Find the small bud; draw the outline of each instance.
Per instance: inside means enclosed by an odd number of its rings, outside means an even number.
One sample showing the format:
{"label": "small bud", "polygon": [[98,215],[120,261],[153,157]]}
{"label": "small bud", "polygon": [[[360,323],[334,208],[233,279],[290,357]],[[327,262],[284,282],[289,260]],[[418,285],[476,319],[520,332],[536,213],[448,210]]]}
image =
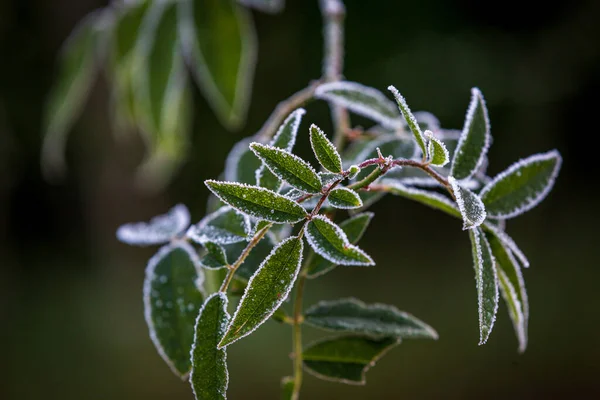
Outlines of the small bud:
{"label": "small bud", "polygon": [[349,172],[349,179],[354,179],[358,174],[361,170],[361,169],[359,166],[355,165],[351,165],[348,170]]}

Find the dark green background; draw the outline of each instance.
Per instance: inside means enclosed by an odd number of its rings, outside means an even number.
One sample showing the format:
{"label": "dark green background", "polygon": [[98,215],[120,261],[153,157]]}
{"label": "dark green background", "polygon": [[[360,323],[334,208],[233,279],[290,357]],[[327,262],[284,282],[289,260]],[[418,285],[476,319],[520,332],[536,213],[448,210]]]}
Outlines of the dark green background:
{"label": "dark green background", "polygon": [[[566,161],[554,191],[540,207],[509,223],[508,230],[528,255],[533,266],[525,273],[531,304],[530,347],[521,357],[504,306],[488,344],[478,348],[477,305],[468,239],[460,222],[408,201],[388,197],[373,209],[377,214],[361,245],[379,262],[375,268],[342,268],[308,285],[307,302],[354,295],[368,302],[389,302],[424,319],[439,331],[440,341],[407,341],[388,355],[369,373],[367,387],[351,387],[305,377],[304,399],[533,398],[582,398],[600,394],[599,374],[598,257],[598,152],[593,149],[598,136],[598,92],[600,88],[600,2],[595,0],[546,3],[510,0],[501,2],[425,0],[417,2],[348,0],[346,77],[382,89],[393,83],[406,97],[414,110],[428,109],[439,117],[445,127],[461,128],[472,85],[480,88],[486,97],[492,122],[491,174],[499,172],[516,159],[558,147]],[[147,219],[181,201],[190,207],[194,221],[202,218],[207,192],[202,180],[219,175],[230,145],[257,130],[278,102],[320,75],[321,23],[316,1],[291,1],[283,15],[255,14],[260,42],[260,53],[248,123],[242,131],[233,134],[223,129],[197,92],[192,156],[163,193],[148,195],[135,190],[132,176],[143,154],[141,141],[135,138],[118,145],[110,130],[106,80],[98,82],[68,144],[69,175],[64,182],[52,185],[42,181],[39,165],[41,107],[54,75],[54,61],[61,42],[80,18],[106,2],[87,0],[18,0],[0,2],[0,340],[0,399],[193,399],[188,384],[179,382],[154,351],[143,317],[141,294],[144,266],[154,249],[132,248],[116,242],[114,231],[123,222]],[[269,322],[252,336],[230,346],[230,399],[278,399],[279,377],[290,373],[291,329]],[[312,121],[331,131],[325,104],[310,105],[297,146],[300,154],[308,155],[308,125]],[[319,334],[311,330],[307,340]]]}

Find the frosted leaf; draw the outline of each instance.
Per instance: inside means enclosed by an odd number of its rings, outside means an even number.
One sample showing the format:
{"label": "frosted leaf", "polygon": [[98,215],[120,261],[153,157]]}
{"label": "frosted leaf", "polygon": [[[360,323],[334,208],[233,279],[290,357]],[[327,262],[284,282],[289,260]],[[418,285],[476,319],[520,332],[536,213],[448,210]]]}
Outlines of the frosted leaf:
{"label": "frosted leaf", "polygon": [[285,300],[292,288],[301,266],[303,246],[302,240],[297,237],[290,237],[275,247],[248,282],[247,287],[233,316],[225,334],[217,347],[222,348],[250,334],[266,321]]}
{"label": "frosted leaf", "polygon": [[391,336],[405,338],[419,338],[438,339],[438,334],[434,329],[422,321],[410,314],[399,310],[394,306],[376,303],[369,305],[355,298],[347,298],[331,301],[321,301],[306,310],[304,322],[309,325],[329,331],[362,334],[378,337],[385,336]]}
{"label": "frosted leaf", "polygon": [[562,159],[558,151],[554,150],[546,153],[534,155],[515,163],[499,174],[483,188],[480,194],[490,217],[505,219],[517,216],[533,208],[541,202],[551,190],[561,167]]}
{"label": "frosted leaf", "polygon": [[204,217],[199,223],[190,227],[186,234],[189,238],[198,243],[202,244],[208,242],[224,245],[246,240],[252,230],[249,217],[228,206],[221,208],[217,211]]}
{"label": "frosted leaf", "polygon": [[141,222],[125,224],[119,227],[116,234],[118,239],[122,242],[132,245],[145,246],[165,243],[178,236],[189,226],[190,220],[190,215],[186,206],[182,204],[178,204],[170,210],[167,214],[157,216],[151,219],[150,222]]}
{"label": "frosted leaf", "polygon": [[225,251],[221,246],[215,243],[211,242],[206,242],[202,244],[206,250],[206,254],[202,258],[200,261],[204,268],[213,269],[218,269],[227,267],[228,263]]}
{"label": "frosted leaf", "polygon": [[343,175],[335,173],[327,172],[319,172],[318,174],[323,184],[324,185],[328,185],[334,182],[334,181],[343,179]]}
{"label": "frosted leaf", "polygon": [[490,125],[487,110],[483,96],[478,88],[473,88],[471,101],[467,113],[464,126],[452,160],[451,171],[451,175],[455,178],[459,180],[470,178],[477,172],[484,160],[491,143]]}
{"label": "frosted leaf", "polygon": [[335,104],[346,108],[355,113],[374,120],[383,125],[392,128],[397,127],[400,123],[400,115],[396,106],[382,93],[378,90],[353,82],[333,82],[320,85],[315,92],[315,97],[329,101]]}
{"label": "frosted leaf", "polygon": [[307,214],[303,208],[297,203],[283,196],[264,188],[233,182],[221,182],[212,180],[208,180],[204,182],[208,188],[224,202],[244,213],[257,218],[279,223],[295,223],[305,218]]}
{"label": "frosted leaf", "polygon": [[285,0],[238,0],[238,4],[239,3],[245,6],[254,8],[261,11],[271,13],[277,13],[282,11],[285,4]]}
{"label": "frosted leaf", "polygon": [[486,221],[483,226],[488,231],[494,234],[513,255],[518,258],[520,262],[523,267],[528,268],[530,264],[527,258],[511,237],[505,232],[493,225],[488,223]]}
{"label": "frosted leaf", "polygon": [[359,172],[360,174],[361,168],[357,165],[354,164],[350,166],[348,170],[349,173],[348,178],[352,180],[353,179],[355,179],[358,174]]}
{"label": "frosted leaf", "polygon": [[287,376],[281,379],[281,389],[282,393],[281,396],[281,400],[293,400],[293,394],[295,381],[293,377]]}
{"label": "frosted leaf", "polygon": [[440,128],[440,122],[438,118],[430,112],[424,111],[417,111],[413,113],[413,114],[418,123],[422,130],[429,130],[437,133]]}
{"label": "frosted leaf", "polygon": [[336,264],[343,265],[369,266],[374,265],[372,258],[362,250],[349,242],[348,238],[344,231],[337,225],[324,216],[320,215],[316,215],[311,219],[306,228],[305,235],[308,242],[316,253],[326,259]]}
{"label": "frosted leaf", "polygon": [[227,157],[225,164],[224,179],[227,181],[251,184],[255,184],[256,179],[255,171],[263,164],[260,161],[249,148],[250,143],[251,143],[255,140],[251,137],[242,140],[234,145]]}
{"label": "frosted leaf", "polygon": [[498,290],[498,279],[496,269],[496,262],[491,252],[489,244],[480,228],[476,228],[469,231],[472,247],[472,252],[474,263],[475,275],[478,299],[479,326],[480,334],[480,338],[479,345],[485,344],[493,328],[498,308],[499,293]]}
{"label": "frosted leaf", "polygon": [[349,384],[360,385],[366,384],[366,372],[388,351],[400,343],[400,339],[387,337],[375,339],[363,336],[348,335],[344,336],[324,339],[308,345],[302,354],[304,366],[309,373],[321,379]]}
{"label": "frosted leaf", "polygon": [[394,86],[389,86],[387,90],[390,90],[394,96],[397,102],[401,112],[405,119],[407,124],[414,136],[415,141],[421,150],[423,155],[427,155],[426,141],[416,119],[412,113],[406,102],[404,98]]}
{"label": "frosted leaf", "polygon": [[332,207],[343,209],[353,209],[362,207],[363,203],[361,199],[358,194],[354,191],[345,187],[337,187],[330,192],[328,197],[329,203]]}
{"label": "frosted leaf", "polygon": [[[243,282],[247,282],[258,269],[265,259],[272,251],[276,244],[272,235],[267,234],[251,251],[236,272],[235,277]],[[224,246],[228,260],[234,261],[237,260],[248,244],[243,242],[233,244]]]}
{"label": "frosted leaf", "polygon": [[447,197],[439,193],[410,187],[403,185],[401,181],[389,179],[383,179],[380,184],[384,190],[390,193],[414,200],[433,208],[446,212],[446,213],[455,217],[462,218],[461,214],[456,204]]}
{"label": "frosted leaf", "polygon": [[464,222],[463,230],[472,229],[482,224],[486,217],[486,211],[482,201],[477,195],[459,184],[454,177],[450,176],[448,179],[453,191]]}
{"label": "frosted leaf", "polygon": [[335,146],[327,137],[320,128],[313,124],[309,129],[311,146],[315,156],[321,165],[327,170],[333,173],[342,173],[342,160]]}
{"label": "frosted leaf", "polygon": [[430,130],[425,131],[425,136],[428,140],[428,159],[431,164],[437,166],[442,167],[449,162],[449,153],[442,141],[438,140]]}
{"label": "frosted leaf", "polygon": [[180,377],[185,378],[189,372],[191,365],[189,356],[193,341],[195,320],[204,298],[201,288],[204,278],[196,252],[187,242],[178,242],[162,247],[148,262],[144,284],[144,306],[145,318],[149,328],[151,338],[160,355],[174,372]]}
{"label": "frosted leaf", "polygon": [[322,183],[316,172],[311,165],[299,157],[282,149],[276,147],[260,144],[255,142],[250,144],[250,148],[263,162],[269,169],[274,174],[281,179],[286,181],[290,185],[300,190],[310,193],[320,193],[322,188]]}
{"label": "frosted leaf", "polygon": [[227,311],[228,300],[226,294],[218,292],[208,297],[202,306],[195,323],[193,345],[190,353],[192,366],[190,381],[194,395],[197,400],[211,399],[225,399],[229,380],[226,349],[217,349],[217,345],[220,339],[225,333],[230,317]]}

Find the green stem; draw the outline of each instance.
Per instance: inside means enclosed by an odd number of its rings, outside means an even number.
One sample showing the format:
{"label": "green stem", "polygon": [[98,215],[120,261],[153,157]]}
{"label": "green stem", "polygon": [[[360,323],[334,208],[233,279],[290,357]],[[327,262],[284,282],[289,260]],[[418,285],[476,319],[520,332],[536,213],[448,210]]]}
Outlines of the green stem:
{"label": "green stem", "polygon": [[357,190],[358,189],[365,188],[381,176],[386,172],[387,172],[387,169],[378,167],[373,171],[368,175],[368,176],[363,179],[348,186],[349,189]]}
{"label": "green stem", "polygon": [[254,236],[251,240],[235,262],[235,263],[231,265],[225,278],[221,286],[220,291],[225,294],[237,270],[243,263],[249,254],[252,249],[256,246],[265,235],[274,223],[270,223],[254,234]]}

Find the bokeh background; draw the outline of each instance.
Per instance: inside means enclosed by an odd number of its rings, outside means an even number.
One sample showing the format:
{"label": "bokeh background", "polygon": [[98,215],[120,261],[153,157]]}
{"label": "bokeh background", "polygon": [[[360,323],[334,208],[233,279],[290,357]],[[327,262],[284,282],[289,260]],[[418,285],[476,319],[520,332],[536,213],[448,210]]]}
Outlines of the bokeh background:
{"label": "bokeh background", "polygon": [[[497,173],[519,158],[558,147],[565,162],[554,191],[540,207],[509,223],[508,230],[533,262],[525,274],[531,304],[530,345],[525,355],[518,355],[511,324],[504,305],[488,344],[478,348],[477,308],[469,243],[459,221],[405,200],[388,196],[373,208],[377,215],[361,245],[379,262],[375,268],[342,268],[308,285],[307,303],[353,295],[367,302],[389,302],[424,319],[439,331],[440,341],[405,341],[369,372],[365,388],[329,383],[306,376],[303,394],[305,399],[552,398],[590,398],[600,394],[599,300],[598,189],[597,113],[600,82],[600,4],[597,0],[544,3],[510,0],[496,2],[424,0],[418,2],[348,0],[346,77],[383,90],[392,83],[406,96],[413,109],[433,111],[446,127],[461,128],[472,85],[480,87],[487,99],[495,140],[490,152],[490,173]],[[144,153],[141,140],[132,139],[118,145],[111,133],[106,80],[100,79],[72,133],[67,150],[69,173],[63,182],[51,185],[42,179],[39,164],[42,106],[54,76],[56,52],[76,22],[93,9],[107,5],[102,0],[4,0],[0,4],[0,398],[14,400],[41,399],[193,399],[190,388],[171,373],[152,347],[143,317],[141,294],[145,263],[154,250],[129,247],[115,241],[115,229],[124,222],[148,219],[181,201],[189,206],[195,221],[203,216],[208,192],[202,182],[219,174],[230,146],[259,128],[276,104],[321,74],[321,20],[316,1],[289,1],[282,15],[254,13],[261,46],[248,123],[234,134],[221,127],[201,95],[196,91],[192,155],[165,190],[151,195],[135,189],[134,172]],[[280,376],[291,374],[291,331],[270,321],[248,338],[230,347],[230,399],[278,399]],[[302,131],[313,121],[326,129],[331,126],[324,103],[310,104]],[[308,155],[308,137],[300,136],[298,153]],[[308,340],[321,334],[307,327]]]}

